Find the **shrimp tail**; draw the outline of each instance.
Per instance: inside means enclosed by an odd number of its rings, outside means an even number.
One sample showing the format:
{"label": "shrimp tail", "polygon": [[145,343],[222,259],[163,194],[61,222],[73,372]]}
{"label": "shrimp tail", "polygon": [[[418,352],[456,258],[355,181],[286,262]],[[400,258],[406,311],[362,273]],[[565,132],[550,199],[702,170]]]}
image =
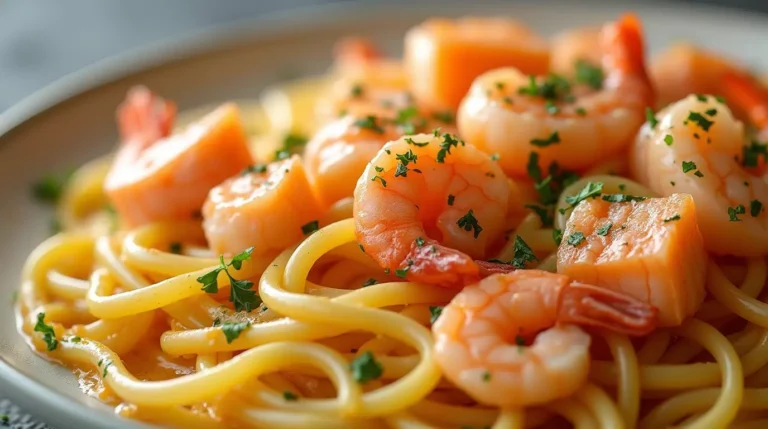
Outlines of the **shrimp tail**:
{"label": "shrimp tail", "polygon": [[431,284],[449,288],[460,289],[469,284],[475,283],[481,279],[479,266],[471,257],[457,250],[445,246],[434,240],[427,240],[422,246],[413,243],[405,260],[401,263],[399,272],[406,272],[406,279],[410,281]]}
{"label": "shrimp tail", "polygon": [[560,322],[601,327],[616,332],[636,336],[641,336],[650,333],[656,326],[657,309],[648,304],[630,296],[603,288],[576,282],[572,282],[565,287],[560,298],[558,320]]}
{"label": "shrimp tail", "polygon": [[510,264],[477,260],[475,262],[477,265],[479,270],[479,274],[481,278],[487,277],[493,274],[504,274],[512,272],[516,270],[516,268]]}
{"label": "shrimp tail", "polygon": [[768,93],[750,76],[742,72],[733,70],[725,73],[722,79],[722,86],[724,94],[729,103],[737,107],[746,113],[751,123],[761,130],[768,128]]}
{"label": "shrimp tail", "polygon": [[125,100],[119,107],[117,111],[117,118],[123,143],[130,141],[134,144],[139,144],[140,149],[144,149],[156,141],[169,135],[173,127],[176,111],[175,103],[163,99],[152,92],[144,86],[135,86],[129,90]]}
{"label": "shrimp tail", "polygon": [[601,34],[603,49],[608,54],[603,56],[603,67],[608,73],[606,79],[622,82],[629,77],[637,78],[643,83],[642,87],[647,88],[647,93],[645,93],[643,99],[647,106],[651,106],[654,101],[654,91],[645,66],[645,54],[644,39],[641,21],[635,13],[625,13],[616,21],[605,26]]}

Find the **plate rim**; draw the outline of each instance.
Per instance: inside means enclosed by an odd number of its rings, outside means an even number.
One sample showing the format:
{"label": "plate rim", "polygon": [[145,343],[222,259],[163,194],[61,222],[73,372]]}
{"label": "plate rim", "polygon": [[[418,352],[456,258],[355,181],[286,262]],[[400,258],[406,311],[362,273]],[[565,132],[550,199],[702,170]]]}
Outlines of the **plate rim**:
{"label": "plate rim", "polygon": [[[68,102],[84,96],[105,86],[144,72],[169,64],[223,49],[234,47],[246,40],[251,43],[273,36],[293,32],[289,24],[326,22],[332,18],[340,22],[348,22],[350,17],[374,14],[365,7],[373,5],[391,10],[398,7],[421,8],[436,5],[428,0],[398,0],[370,2],[351,0],[338,0],[330,3],[300,6],[283,10],[267,12],[256,17],[233,20],[228,23],[216,24],[168,37],[111,55],[65,75],[41,87],[0,113],[0,152],[20,129],[31,126],[44,115],[65,106]],[[0,380],[14,396],[7,397],[35,419],[56,428],[56,423],[49,417],[66,415],[68,420],[96,428],[108,423],[124,429],[145,429],[157,426],[140,421],[122,418],[101,408],[87,406],[67,395],[61,394],[25,374],[0,356]],[[652,0],[641,7],[656,6],[681,11],[686,10],[706,14],[726,14],[733,18],[768,25],[768,13],[718,5],[678,2],[673,4]],[[502,4],[526,4],[527,0],[480,0],[474,4],[479,8]],[[568,3],[564,0],[545,0],[534,2],[538,7]],[[599,0],[587,0],[582,7],[591,8],[600,6]],[[47,407],[48,412],[32,414],[34,406]],[[463,4],[462,0],[447,0],[439,5]],[[615,3],[624,4],[631,10],[632,1],[619,0]],[[50,359],[38,357],[52,363]]]}

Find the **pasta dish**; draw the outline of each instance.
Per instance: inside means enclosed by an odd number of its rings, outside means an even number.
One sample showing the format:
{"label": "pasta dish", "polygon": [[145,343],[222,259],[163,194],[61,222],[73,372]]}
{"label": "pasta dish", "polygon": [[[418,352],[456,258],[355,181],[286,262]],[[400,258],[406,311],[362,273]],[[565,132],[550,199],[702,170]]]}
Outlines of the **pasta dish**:
{"label": "pasta dish", "polygon": [[768,204],[768,88],[741,63],[690,44],[676,43],[647,61],[640,18],[630,13],[594,28],[568,29],[547,39],[508,18],[429,19],[406,32],[402,58],[386,57],[370,40],[352,36],[336,43],[329,72],[268,87],[260,99],[177,113],[175,104],[144,87],[131,88],[116,113],[121,142],[114,153],[81,166],[64,182],[49,178],[35,185],[35,194],[56,204],[57,231],[28,255],[16,306],[19,330],[38,354],[73,371],[83,392],[113,406],[117,415],[168,427],[191,428],[658,428],[681,424],[697,428],[768,426],[768,216],[763,205]]}

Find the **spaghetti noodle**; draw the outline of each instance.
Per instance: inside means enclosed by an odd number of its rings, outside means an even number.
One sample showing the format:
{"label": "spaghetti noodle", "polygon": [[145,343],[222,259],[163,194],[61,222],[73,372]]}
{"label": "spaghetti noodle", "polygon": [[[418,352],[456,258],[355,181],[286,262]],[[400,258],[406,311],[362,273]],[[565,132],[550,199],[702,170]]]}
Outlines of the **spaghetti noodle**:
{"label": "spaghetti noodle", "polygon": [[[768,415],[768,328],[765,254],[723,256],[710,251],[706,264],[706,300],[678,326],[659,327],[638,339],[606,329],[592,329],[588,379],[575,392],[544,403],[496,406],[479,401],[441,366],[431,326],[442,317],[440,310],[464,299],[461,287],[416,280],[418,262],[388,272],[371,244],[361,242],[362,185],[394,189],[401,183],[380,175],[380,160],[401,134],[412,135],[410,154],[397,159],[406,171],[393,176],[426,177],[429,184],[439,180],[434,172],[448,164],[462,170],[463,143],[444,136],[433,167],[425,153],[432,122],[456,113],[456,105],[441,113],[428,103],[423,117],[398,85],[408,85],[398,62],[381,58],[358,39],[344,44],[331,75],[273,88],[261,104],[249,104],[246,130],[255,160],[290,159],[302,150],[296,136],[326,126],[328,112],[343,106],[350,119],[332,141],[311,141],[323,158],[316,170],[308,159],[306,177],[300,167],[251,166],[243,175],[251,186],[267,187],[304,180],[312,186],[335,186],[337,178],[320,170],[363,155],[363,162],[345,182],[360,180],[354,193],[316,209],[294,201],[303,213],[283,219],[305,233],[294,245],[279,250],[253,242],[254,247],[214,253],[209,247],[212,206],[199,213],[139,222],[103,209],[112,199],[108,177],[125,159],[124,148],[149,131],[124,132],[121,153],[83,165],[70,180],[56,208],[63,231],[38,245],[23,268],[17,322],[35,350],[75,371],[87,393],[115,406],[119,415],[169,427],[396,428],[463,427],[506,429],[529,427],[654,428],[684,423],[695,428],[762,427]],[[500,163],[504,178],[483,170],[490,183],[512,183],[503,231],[483,249],[488,260],[517,261],[516,270],[563,271],[558,248],[581,245],[579,236],[561,236],[581,220],[586,204],[624,205],[627,195],[639,202],[667,195],[641,174],[631,174],[624,150],[587,160],[580,177],[557,166],[559,147],[553,139],[532,145],[551,161],[548,177],[528,159],[530,178],[520,179],[515,165]],[[448,48],[465,49],[431,30],[478,23],[434,21],[420,29],[419,37],[446,50],[424,72],[435,86],[418,94],[440,91],[450,67],[459,67]],[[514,52],[493,45],[480,54],[523,65],[528,47],[522,40]],[[458,133],[490,154],[496,137],[477,132],[459,117]],[[477,205],[457,230],[469,236],[492,230]],[[231,144],[240,140],[238,132],[219,125],[202,128],[187,127],[215,143],[219,132]],[[508,104],[540,113],[492,91],[503,91],[506,84],[478,93],[479,77],[467,97],[499,97],[491,107]],[[435,253],[450,234],[436,226],[426,232]],[[159,140],[172,130],[152,107]],[[463,205],[459,189],[448,196],[446,210]],[[551,108],[553,98],[541,103],[556,117],[572,107]],[[560,91],[557,80],[549,90],[531,78],[532,91]],[[457,72],[474,78],[486,71],[466,66]],[[471,48],[483,43],[467,32],[461,41]],[[374,145],[373,154],[356,152],[355,142]],[[520,353],[538,343],[520,339]],[[395,109],[397,117],[386,123],[386,109]],[[323,115],[315,116],[309,107],[320,103]],[[453,119],[447,119],[442,131],[454,131]],[[616,223],[594,234],[607,236]],[[524,206],[533,212],[514,217]],[[398,246],[394,239],[385,245],[391,250]],[[415,252],[426,242],[419,236]],[[497,67],[490,59],[486,69]]]}

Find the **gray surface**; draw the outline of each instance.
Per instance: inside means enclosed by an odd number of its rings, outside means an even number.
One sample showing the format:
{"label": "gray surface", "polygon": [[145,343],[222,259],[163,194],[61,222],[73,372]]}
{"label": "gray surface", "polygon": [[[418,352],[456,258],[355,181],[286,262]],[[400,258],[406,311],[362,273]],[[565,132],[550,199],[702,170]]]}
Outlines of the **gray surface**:
{"label": "gray surface", "polygon": [[[330,2],[330,0],[281,0],[277,1],[239,0],[128,0],[120,2],[113,0],[0,0],[0,111],[5,110],[22,98],[60,77],[106,57],[155,41],[201,28],[256,16],[263,13],[292,7]],[[0,415],[9,414],[14,428],[42,428],[31,417],[12,405],[7,399],[0,398]],[[731,6],[768,12],[768,3],[761,0],[735,0],[727,1],[705,0],[698,3],[727,4]]]}

